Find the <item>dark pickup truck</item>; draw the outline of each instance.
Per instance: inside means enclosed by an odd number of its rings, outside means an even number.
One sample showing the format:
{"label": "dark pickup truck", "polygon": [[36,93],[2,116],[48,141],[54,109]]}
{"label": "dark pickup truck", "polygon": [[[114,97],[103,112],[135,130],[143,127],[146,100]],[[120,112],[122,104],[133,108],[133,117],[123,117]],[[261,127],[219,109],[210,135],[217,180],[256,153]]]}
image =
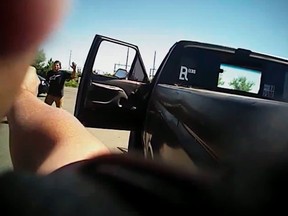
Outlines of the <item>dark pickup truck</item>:
{"label": "dark pickup truck", "polygon": [[[196,169],[200,167],[214,168],[227,161],[232,160],[242,154],[252,154],[260,152],[280,152],[288,148],[288,60],[255,52],[240,48],[236,49],[228,47],[191,41],[179,41],[172,46],[151,80],[148,76],[137,46],[100,35],[96,35],[89,51],[83,71],[77,97],[75,109],[75,116],[87,127],[107,128],[129,130],[130,134],[128,152],[137,152],[147,158],[160,159],[180,166],[186,169]],[[111,44],[118,45],[127,51],[127,63],[114,62],[112,76],[97,70],[103,62],[115,56],[114,50],[107,49]],[[239,82],[233,85],[233,80],[244,76],[247,82]],[[248,83],[248,89],[240,87]]]}

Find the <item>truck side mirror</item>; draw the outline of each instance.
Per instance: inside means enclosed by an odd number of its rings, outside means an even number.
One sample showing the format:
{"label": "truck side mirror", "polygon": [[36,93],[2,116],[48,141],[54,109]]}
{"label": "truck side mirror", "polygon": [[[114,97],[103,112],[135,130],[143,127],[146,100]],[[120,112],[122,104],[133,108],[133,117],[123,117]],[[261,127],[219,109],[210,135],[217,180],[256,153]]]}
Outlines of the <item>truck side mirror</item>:
{"label": "truck side mirror", "polygon": [[125,69],[120,68],[118,69],[117,70],[114,75],[116,77],[120,79],[126,79],[128,75],[128,71]]}

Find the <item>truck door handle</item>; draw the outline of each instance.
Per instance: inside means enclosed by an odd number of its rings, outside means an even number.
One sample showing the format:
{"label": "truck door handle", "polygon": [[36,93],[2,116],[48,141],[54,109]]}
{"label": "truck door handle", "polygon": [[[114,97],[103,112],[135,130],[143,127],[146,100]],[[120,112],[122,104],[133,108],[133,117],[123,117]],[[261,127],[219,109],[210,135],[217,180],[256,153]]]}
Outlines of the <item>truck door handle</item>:
{"label": "truck door handle", "polygon": [[96,83],[92,82],[92,85],[97,86],[95,87],[105,88],[110,91],[115,91],[117,92],[116,96],[111,99],[107,101],[102,101],[92,100],[91,103],[93,104],[97,104],[110,105],[108,104],[119,106],[117,107],[122,107],[121,100],[124,99],[128,100],[128,97],[124,90],[118,87],[104,84]]}

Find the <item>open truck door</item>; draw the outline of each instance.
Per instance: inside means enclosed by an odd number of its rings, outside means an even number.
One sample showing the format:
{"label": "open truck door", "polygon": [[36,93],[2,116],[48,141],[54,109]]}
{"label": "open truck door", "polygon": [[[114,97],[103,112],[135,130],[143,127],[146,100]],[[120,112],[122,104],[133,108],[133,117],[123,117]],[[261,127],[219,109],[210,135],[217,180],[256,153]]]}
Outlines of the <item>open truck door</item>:
{"label": "open truck door", "polygon": [[135,129],[138,125],[143,122],[142,118],[145,116],[144,99],[150,83],[138,47],[132,44],[99,35],[96,35],[93,41],[84,66],[78,90],[74,114],[85,127],[131,130]]}

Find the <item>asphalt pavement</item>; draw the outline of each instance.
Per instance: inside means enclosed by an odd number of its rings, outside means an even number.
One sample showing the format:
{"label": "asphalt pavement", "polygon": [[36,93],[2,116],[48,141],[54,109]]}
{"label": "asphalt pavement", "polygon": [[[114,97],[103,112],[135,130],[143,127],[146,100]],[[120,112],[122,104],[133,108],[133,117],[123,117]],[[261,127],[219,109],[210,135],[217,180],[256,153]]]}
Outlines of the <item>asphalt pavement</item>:
{"label": "asphalt pavement", "polygon": [[[87,128],[90,132],[106,145],[111,151],[118,152],[122,152],[118,149],[127,149],[129,133],[128,131],[111,130],[101,129]],[[8,125],[5,123],[0,124],[0,172],[5,172],[3,171],[12,169],[12,165],[9,152],[9,134]],[[65,93],[63,109],[64,109],[73,114],[74,113],[74,109],[76,98],[77,92],[77,88],[65,87]],[[45,95],[39,97],[40,100],[44,101]]]}

